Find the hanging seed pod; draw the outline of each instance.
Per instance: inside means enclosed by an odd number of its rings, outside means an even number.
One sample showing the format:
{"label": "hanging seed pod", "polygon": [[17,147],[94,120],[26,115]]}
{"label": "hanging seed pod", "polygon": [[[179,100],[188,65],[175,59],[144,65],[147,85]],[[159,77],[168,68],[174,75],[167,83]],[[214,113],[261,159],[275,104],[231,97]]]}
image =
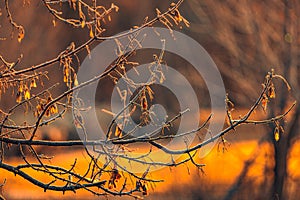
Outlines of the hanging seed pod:
{"label": "hanging seed pod", "polygon": [[30,99],[31,95],[29,89],[26,88],[25,90],[24,97],[25,101],[26,100]]}
{"label": "hanging seed pod", "polygon": [[22,101],[22,93],[18,91],[16,95],[16,102],[19,103]]}
{"label": "hanging seed pod", "polygon": [[33,77],[32,81],[31,79],[30,88],[36,88],[37,86],[35,79]]}

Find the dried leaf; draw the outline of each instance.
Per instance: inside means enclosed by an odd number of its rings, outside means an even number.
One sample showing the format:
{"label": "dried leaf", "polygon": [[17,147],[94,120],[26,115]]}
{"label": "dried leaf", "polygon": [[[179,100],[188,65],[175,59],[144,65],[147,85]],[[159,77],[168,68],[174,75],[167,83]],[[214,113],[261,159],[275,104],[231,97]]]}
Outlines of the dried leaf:
{"label": "dried leaf", "polygon": [[32,79],[30,84],[30,88],[36,88],[37,86],[35,79]]}
{"label": "dried leaf", "polygon": [[46,104],[48,104],[53,100],[51,96],[49,96],[47,100]]}
{"label": "dried leaf", "polygon": [[81,25],[81,27],[84,28],[85,24],[86,17],[85,16],[83,12],[82,11],[81,3],[79,0],[78,5],[79,14]]}
{"label": "dried leaf", "polygon": [[85,26],[85,20],[82,20],[81,23],[81,28],[84,28]]}
{"label": "dried leaf", "polygon": [[43,110],[44,106],[42,103],[40,103],[36,106],[36,110],[34,114],[37,118]]}
{"label": "dried leaf", "polygon": [[64,75],[64,80],[63,78],[64,83],[68,82],[68,79],[66,75]]}
{"label": "dried leaf", "polygon": [[30,92],[27,88],[24,95],[24,99],[26,100],[30,99],[31,95],[30,96]]}
{"label": "dried leaf", "polygon": [[22,101],[22,96],[21,92],[18,91],[16,95],[16,102],[19,103]]}
{"label": "dried leaf", "polygon": [[90,49],[88,45],[85,46],[89,57],[90,60],[91,58],[91,53]]}
{"label": "dried leaf", "polygon": [[122,137],[122,132],[120,128],[119,127],[118,125],[115,130],[115,136],[119,138]]}
{"label": "dried leaf", "polygon": [[65,83],[69,82],[69,78],[70,72],[68,65],[65,65],[64,70],[64,81]]}
{"label": "dried leaf", "polygon": [[175,10],[174,10],[173,14],[175,19],[178,23],[182,21],[182,18],[180,13],[177,9]]}
{"label": "dried leaf", "polygon": [[19,93],[23,92],[23,84],[20,83],[18,90],[18,92],[21,92]]}
{"label": "dried leaf", "polygon": [[154,93],[150,86],[147,85],[146,88],[146,90],[150,100],[152,101],[154,99],[154,95],[153,97]]}
{"label": "dried leaf", "polygon": [[58,113],[58,109],[56,105],[57,104],[52,105],[50,108],[50,112],[51,114],[55,114]]}
{"label": "dried leaf", "polygon": [[74,76],[74,85],[75,87],[78,86],[79,83],[78,82],[77,76],[75,74]]}
{"label": "dried leaf", "polygon": [[89,34],[91,38],[94,38],[94,34],[92,28],[90,30],[90,34]]}
{"label": "dried leaf", "polygon": [[45,116],[48,117],[50,116],[50,110],[48,108],[45,113]]}
{"label": "dried leaf", "polygon": [[142,111],[146,111],[148,108],[148,104],[146,96],[144,96],[146,95],[142,96],[140,102],[141,100],[141,109]]}
{"label": "dried leaf", "polygon": [[263,109],[265,112],[267,109],[267,105],[269,100],[268,99],[267,95],[265,94],[264,93],[263,97],[262,101],[261,101]]}
{"label": "dried leaf", "polygon": [[116,188],[116,184],[121,177],[122,177],[118,170],[117,169],[113,169],[112,173],[111,174],[110,181],[109,179],[108,185],[109,189],[112,189],[113,187]]}
{"label": "dried leaf", "polygon": [[18,41],[20,44],[25,35],[25,32],[23,28],[19,28],[18,39]]}
{"label": "dried leaf", "polygon": [[269,86],[268,90],[268,94],[269,98],[275,98],[276,94],[275,96],[275,88],[273,83]]}
{"label": "dried leaf", "polygon": [[279,141],[280,138],[279,129],[277,126],[274,131],[274,138],[276,142]]}
{"label": "dried leaf", "polygon": [[56,20],[54,18],[52,21],[53,27],[56,27]]}

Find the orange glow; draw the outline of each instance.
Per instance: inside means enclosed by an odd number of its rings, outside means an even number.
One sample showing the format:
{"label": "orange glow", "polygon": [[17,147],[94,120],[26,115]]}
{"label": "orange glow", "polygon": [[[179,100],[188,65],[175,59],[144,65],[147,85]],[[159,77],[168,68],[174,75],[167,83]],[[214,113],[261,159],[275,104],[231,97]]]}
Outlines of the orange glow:
{"label": "orange glow", "polygon": [[[204,168],[204,173],[197,170],[195,168],[191,163],[174,168],[167,168],[151,173],[152,178],[164,178],[165,182],[153,185],[154,191],[150,187],[150,195],[154,193],[158,194],[163,193],[175,188],[186,187],[196,187],[204,183],[207,187],[215,185],[221,185],[224,191],[234,183],[242,171],[246,160],[250,159],[252,155],[256,155],[254,162],[247,173],[247,177],[253,178],[256,184],[261,183],[265,175],[264,170],[266,164],[272,167],[273,163],[266,158],[272,158],[273,151],[271,146],[268,144],[264,144],[259,147],[258,154],[255,150],[257,149],[258,145],[256,141],[248,141],[246,142],[242,142],[232,143],[228,150],[223,153],[216,148],[207,156],[201,160],[196,160],[197,162],[207,164]],[[76,191],[76,194],[69,192],[62,196],[62,192],[57,192],[47,191],[46,193],[41,189],[14,175],[0,169],[1,179],[7,178],[6,184],[3,188],[3,195],[9,199],[22,198],[42,197],[45,198],[68,198],[77,197],[75,198],[86,197],[93,198],[95,197],[84,191]],[[78,159],[77,172],[84,172],[87,161],[79,149],[75,152],[63,153],[55,157],[51,163],[60,162],[61,165],[67,168],[70,168],[74,161],[72,158],[76,153]],[[297,142],[293,147],[289,157],[288,168],[288,172],[295,178],[300,177],[299,169],[300,163],[300,142]],[[40,173],[35,176],[40,179],[50,181],[44,174]],[[17,163],[19,160],[13,160],[9,163]]]}

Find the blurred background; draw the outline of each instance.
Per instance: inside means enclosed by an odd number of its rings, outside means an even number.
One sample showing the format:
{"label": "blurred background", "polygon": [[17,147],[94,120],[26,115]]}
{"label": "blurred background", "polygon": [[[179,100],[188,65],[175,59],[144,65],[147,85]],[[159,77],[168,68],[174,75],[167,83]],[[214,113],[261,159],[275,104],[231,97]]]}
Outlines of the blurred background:
{"label": "blurred background", "polygon": [[[268,111],[257,110],[254,117],[262,119],[284,112],[294,100],[300,100],[300,26],[300,2],[296,0],[241,1],[235,0],[213,0],[209,1],[193,0],[185,0],[180,9],[181,13],[190,23],[190,27],[173,27],[194,39],[206,49],[220,70],[229,97],[235,105],[234,117],[244,114],[257,98],[261,90],[265,75],[273,68],[276,74],[281,74],[287,79],[293,89],[288,93],[284,83],[280,81],[275,82],[276,92],[276,99],[270,102]],[[199,160],[207,165],[204,169],[204,173],[197,171],[193,166],[187,165],[172,169],[167,168],[153,173],[153,176],[165,176],[166,182],[151,186],[154,190],[145,199],[295,199],[299,195],[300,179],[299,106],[297,105],[282,124],[285,130],[278,142],[274,141],[273,126],[259,125],[247,125],[239,128],[225,137],[228,142],[227,151],[217,147],[204,159]],[[17,60],[22,53],[23,58],[16,69],[32,66],[55,57],[74,40],[76,46],[81,44],[89,38],[89,29],[74,28],[60,22],[53,26],[53,18],[40,0],[10,1],[10,7],[14,20],[25,27],[25,37],[20,44],[16,39],[18,34],[9,23],[3,0],[0,4],[0,53],[6,60],[11,62]],[[150,19],[156,16],[155,8],[164,11],[168,9],[172,1],[143,0],[113,1],[104,0],[100,2],[107,8],[113,3],[119,6],[119,12],[112,14],[112,21],[103,26],[108,30],[103,34],[107,36],[116,34],[141,24],[147,15]],[[96,197],[83,192],[76,194],[67,194],[63,196],[59,193],[51,192],[43,193],[42,189],[35,187],[0,169],[0,183],[5,177],[7,181],[5,186],[1,187],[0,193],[9,199],[34,199],[55,198],[92,199]],[[200,105],[205,111],[203,119],[209,115],[209,101],[203,98],[207,93],[205,84],[199,75],[195,74],[191,66],[173,55],[167,55],[165,59],[167,63],[188,77],[200,100]],[[40,129],[39,137],[46,139],[78,139],[71,117],[67,115],[64,120],[55,123],[49,127]],[[62,69],[58,64],[47,68],[50,80],[45,81],[47,85],[63,81]],[[106,106],[107,98],[100,94],[110,93],[112,86],[107,85],[97,95],[98,104]],[[7,109],[14,105],[10,95],[2,96],[0,104],[2,110]],[[70,149],[61,148],[56,161],[68,154]],[[62,84],[54,91],[54,96],[67,89]],[[66,16],[73,14],[67,4],[63,8]],[[144,55],[134,59],[138,60],[143,58],[142,62],[148,61],[152,59],[150,51],[148,60]],[[15,117],[18,122],[24,120],[24,113],[20,113]],[[17,162],[16,153],[10,151],[12,163]],[[86,57],[87,53],[83,52],[78,55],[81,60]],[[169,99],[161,97],[163,102]]]}

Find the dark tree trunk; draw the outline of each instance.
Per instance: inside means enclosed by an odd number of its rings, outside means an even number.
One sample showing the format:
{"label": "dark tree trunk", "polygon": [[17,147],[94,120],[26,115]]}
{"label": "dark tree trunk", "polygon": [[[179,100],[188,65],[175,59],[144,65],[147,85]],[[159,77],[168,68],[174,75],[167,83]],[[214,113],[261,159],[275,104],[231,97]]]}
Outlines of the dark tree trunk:
{"label": "dark tree trunk", "polygon": [[274,193],[274,199],[283,199],[283,189],[285,178],[287,174],[287,160],[288,148],[288,144],[287,137],[281,137],[280,142],[278,142],[274,141],[275,153],[275,158],[274,177],[274,190],[273,195]]}

